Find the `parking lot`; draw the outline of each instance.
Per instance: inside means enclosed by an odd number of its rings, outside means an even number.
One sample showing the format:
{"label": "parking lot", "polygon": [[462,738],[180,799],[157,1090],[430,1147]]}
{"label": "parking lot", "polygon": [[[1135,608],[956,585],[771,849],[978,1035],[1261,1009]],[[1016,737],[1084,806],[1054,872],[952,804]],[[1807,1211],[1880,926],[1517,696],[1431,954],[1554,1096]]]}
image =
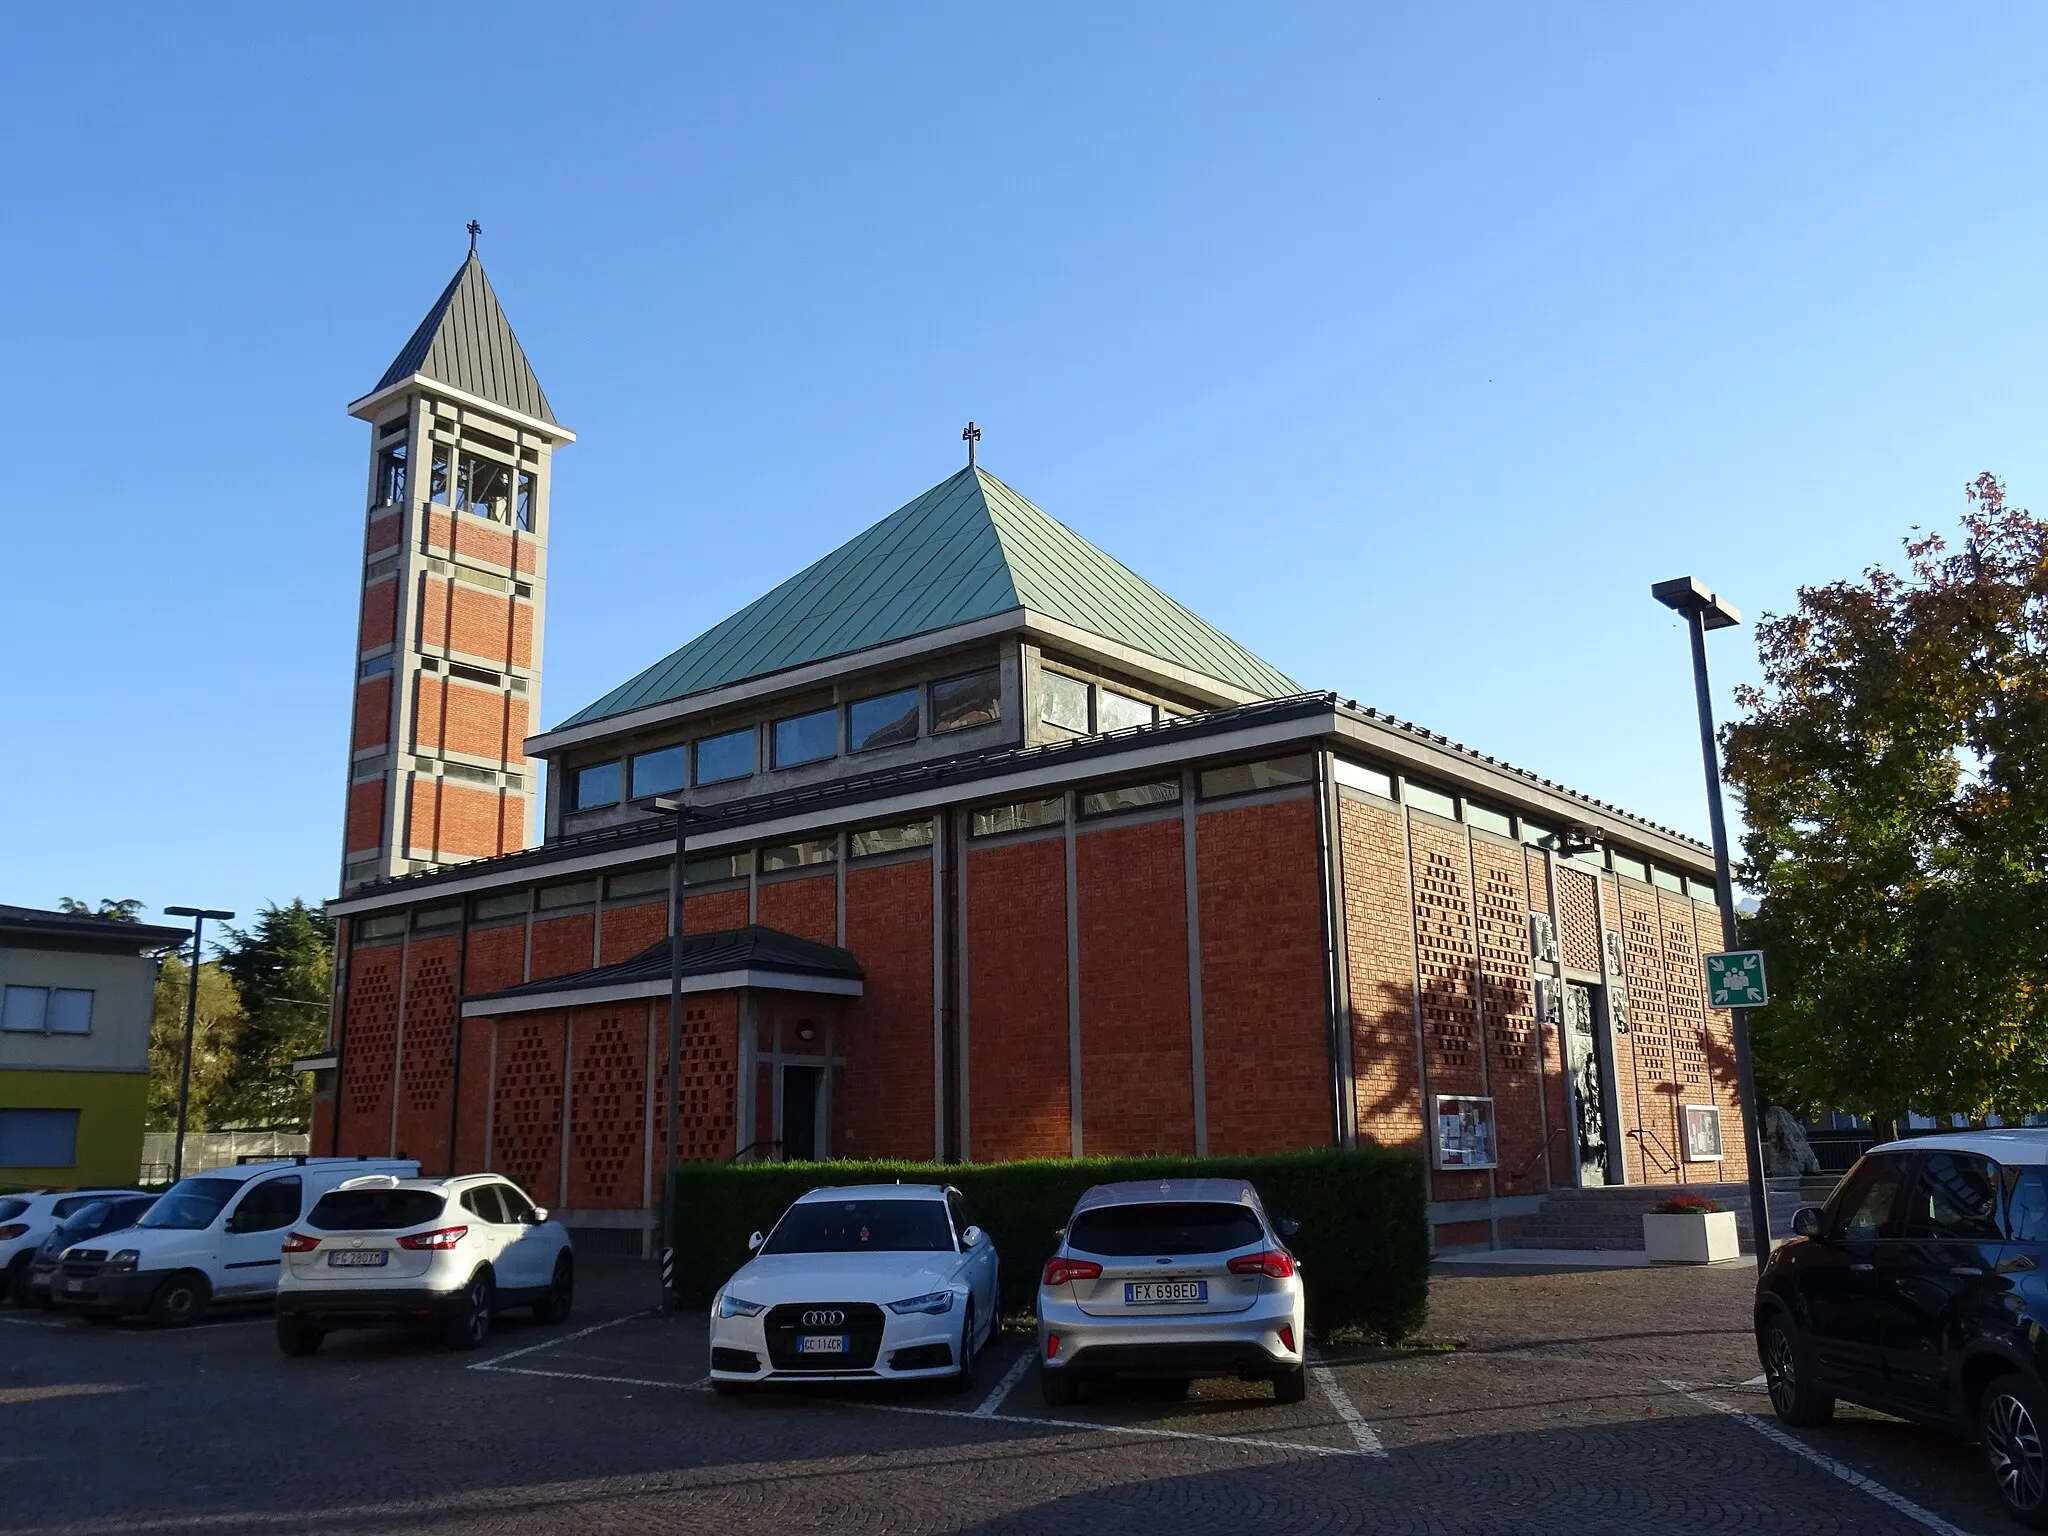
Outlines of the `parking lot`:
{"label": "parking lot", "polygon": [[1397,1532],[1724,1530],[1876,1533],[2007,1530],[1975,1452],[1919,1429],[1845,1407],[1837,1424],[1788,1436],[1770,1419],[1745,1326],[1752,1269],[1616,1270],[1558,1274],[1444,1272],[1435,1281],[1428,1339],[1410,1349],[1327,1351],[1302,1405],[1276,1406],[1265,1384],[1198,1383],[1185,1401],[1130,1388],[1054,1412],[1039,1401],[1024,1335],[1010,1334],[983,1360],[973,1392],[805,1390],[723,1400],[708,1392],[702,1318],[667,1320],[646,1313],[653,1278],[642,1264],[587,1265],[576,1318],[552,1328],[510,1318],[471,1356],[396,1333],[337,1334],[311,1359],[282,1358],[268,1316],[228,1317],[176,1333],[0,1312],[0,1528],[10,1532],[495,1530],[545,1532],[846,1529],[1243,1531],[1247,1524]]}

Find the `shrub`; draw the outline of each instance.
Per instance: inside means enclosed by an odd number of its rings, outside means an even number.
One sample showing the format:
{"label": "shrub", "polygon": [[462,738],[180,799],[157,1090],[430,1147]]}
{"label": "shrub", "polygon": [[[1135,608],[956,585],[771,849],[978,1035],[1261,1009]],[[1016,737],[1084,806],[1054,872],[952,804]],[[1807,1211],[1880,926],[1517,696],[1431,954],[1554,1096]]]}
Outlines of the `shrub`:
{"label": "shrub", "polygon": [[1666,1198],[1655,1207],[1656,1214],[1703,1214],[1723,1211],[1727,1207],[1708,1197],[1688,1194]]}
{"label": "shrub", "polygon": [[684,1304],[705,1304],[748,1257],[748,1235],[767,1231],[796,1197],[819,1186],[896,1182],[949,1184],[958,1188],[999,1249],[1001,1291],[1007,1308],[1029,1307],[1035,1297],[1040,1274],[1078,1197],[1093,1184],[1181,1177],[1242,1177],[1253,1183],[1274,1222],[1293,1217],[1301,1229],[1288,1243],[1303,1265],[1312,1331],[1354,1326],[1394,1339],[1419,1329],[1426,1311],[1428,1247],[1422,1165],[1410,1155],[1371,1149],[1310,1151],[1255,1158],[1145,1158],[1024,1161],[983,1165],[888,1162],[685,1164],[677,1168],[677,1287]]}

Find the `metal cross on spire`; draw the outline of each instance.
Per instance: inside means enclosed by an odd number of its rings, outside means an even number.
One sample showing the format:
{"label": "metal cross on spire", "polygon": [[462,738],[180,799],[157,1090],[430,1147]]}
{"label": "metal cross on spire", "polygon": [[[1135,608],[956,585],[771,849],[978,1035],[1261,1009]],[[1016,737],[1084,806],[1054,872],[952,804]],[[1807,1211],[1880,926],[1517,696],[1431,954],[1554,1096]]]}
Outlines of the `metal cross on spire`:
{"label": "metal cross on spire", "polygon": [[971,419],[961,434],[968,447],[968,468],[974,468],[976,464],[976,445],[983,433]]}
{"label": "metal cross on spire", "polygon": [[478,239],[482,231],[482,226],[473,218],[466,226],[470,239],[470,252],[473,256],[477,250]]}

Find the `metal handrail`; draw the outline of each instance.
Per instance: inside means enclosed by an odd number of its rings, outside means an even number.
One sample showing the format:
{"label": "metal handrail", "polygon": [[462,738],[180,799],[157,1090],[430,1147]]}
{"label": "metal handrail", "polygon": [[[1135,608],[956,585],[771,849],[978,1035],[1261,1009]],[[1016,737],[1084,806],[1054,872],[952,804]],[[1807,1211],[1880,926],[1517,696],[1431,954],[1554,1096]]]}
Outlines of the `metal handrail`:
{"label": "metal handrail", "polygon": [[781,1150],[784,1143],[779,1139],[761,1139],[739,1149],[727,1159],[728,1163],[735,1163],[760,1160],[756,1154],[758,1149],[773,1149],[775,1160],[781,1160]]}
{"label": "metal handrail", "polygon": [[1566,1125],[1554,1127],[1542,1145],[1532,1156],[1510,1173],[1509,1182],[1517,1181],[1531,1168],[1539,1162],[1547,1160],[1552,1144],[1558,1137],[1567,1133],[1570,1128]]}
{"label": "metal handrail", "polygon": [[1667,1161],[1671,1172],[1682,1180],[1682,1164],[1661,1141],[1654,1131],[1647,1128],[1630,1129],[1626,1135],[1640,1139],[1646,1136],[1655,1142]]}

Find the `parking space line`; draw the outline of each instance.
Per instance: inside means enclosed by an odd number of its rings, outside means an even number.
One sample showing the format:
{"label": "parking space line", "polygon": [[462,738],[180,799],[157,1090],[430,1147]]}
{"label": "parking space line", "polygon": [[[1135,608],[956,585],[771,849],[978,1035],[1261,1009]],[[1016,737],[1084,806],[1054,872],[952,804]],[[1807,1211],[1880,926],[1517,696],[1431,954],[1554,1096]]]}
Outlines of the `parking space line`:
{"label": "parking space line", "polygon": [[644,1309],[627,1315],[590,1325],[566,1335],[493,1356],[486,1360],[471,1364],[468,1368],[474,1370],[502,1369],[503,1362],[559,1346],[636,1319],[653,1315],[653,1309]]}
{"label": "parking space line", "polygon": [[1665,1379],[1663,1384],[1675,1392],[1722,1415],[1733,1418],[1775,1444],[1855,1488],[1866,1493],[1901,1514],[1941,1536],[1969,1536],[1968,1532],[1850,1467],[1810,1447],[1779,1426],[1712,1397],[1682,1382]]}
{"label": "parking space line", "polygon": [[1035,1347],[1027,1344],[1018,1358],[997,1384],[972,1411],[975,1417],[992,1417],[1035,1360]]}
{"label": "parking space line", "polygon": [[1309,1374],[1328,1399],[1348,1428],[1359,1452],[1367,1456],[1383,1458],[1388,1454],[1376,1432],[1362,1415],[1317,1351],[1310,1356]]}
{"label": "parking space line", "polygon": [[693,1390],[703,1385],[708,1377],[687,1383],[601,1374],[479,1363],[469,1368],[477,1371],[610,1384],[616,1384],[684,1391]]}
{"label": "parking space line", "polygon": [[1349,1457],[1367,1454],[1352,1448],[1240,1435],[1205,1433],[1152,1426],[1123,1425],[1023,1415],[983,1416],[975,1410],[918,1407],[904,1404],[888,1404],[846,1399],[843,1405],[864,1410],[956,1418],[1011,1426],[1087,1430],[1102,1433],[1242,1446],[1308,1453],[1322,1456]]}

